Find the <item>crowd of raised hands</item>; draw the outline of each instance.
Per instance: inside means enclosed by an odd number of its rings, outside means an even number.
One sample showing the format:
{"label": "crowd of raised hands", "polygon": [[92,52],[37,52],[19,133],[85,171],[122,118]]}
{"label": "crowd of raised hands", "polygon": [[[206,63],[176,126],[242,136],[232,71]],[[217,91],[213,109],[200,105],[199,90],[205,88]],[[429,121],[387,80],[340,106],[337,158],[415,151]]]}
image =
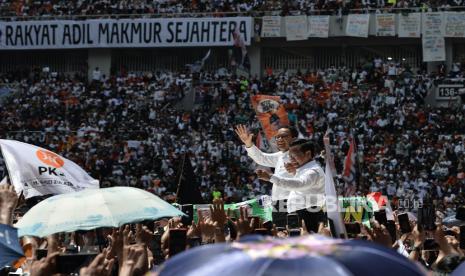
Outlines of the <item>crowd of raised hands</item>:
{"label": "crowd of raised hands", "polygon": [[[99,253],[90,263],[79,270],[79,275],[113,275],[116,270],[118,275],[143,275],[157,264],[180,252],[199,245],[224,242],[231,242],[249,234],[259,233],[264,234],[263,229],[268,236],[288,237],[288,229],[277,230],[275,226],[264,228],[267,224],[257,217],[250,217],[246,207],[240,207],[237,219],[233,218],[230,210],[224,211],[224,201],[218,199],[211,204],[209,215],[205,216],[199,210],[197,221],[185,222],[179,217],[155,221],[124,225],[117,229],[102,229],[79,232],[54,234],[42,239],[34,237],[23,237],[20,242],[23,248],[29,248],[30,255],[26,254],[26,259],[21,266],[22,272],[29,272],[31,276],[44,275],[50,275],[60,272],[59,255],[71,253],[73,248],[96,248],[100,245]],[[18,200],[12,186],[2,185],[0,189],[2,223],[12,225],[14,213]],[[39,258],[37,249],[47,251],[46,257]],[[98,235],[105,237],[105,245],[99,244]],[[184,232],[183,241],[172,235]],[[303,228],[298,230],[303,234],[308,232]],[[150,223],[154,227],[149,227]]]}
{"label": "crowd of raised hands", "polygon": [[[189,222],[179,217],[124,225],[116,229],[104,229],[54,234],[45,238],[22,237],[20,241],[26,253],[26,258],[20,263],[22,272],[29,272],[31,276],[52,275],[61,271],[60,256],[73,252],[72,248],[81,248],[81,253],[94,247],[93,258],[75,272],[81,275],[143,275],[176,254],[194,247],[207,244],[238,241],[246,235],[255,234],[283,238],[312,234],[308,232],[303,221],[300,228],[278,227],[270,222],[265,222],[258,217],[250,216],[246,206],[241,207],[236,213],[229,209],[225,211],[222,199],[216,199],[210,206],[209,212],[197,211],[197,220]],[[396,227],[395,236],[389,232],[387,227],[375,220],[370,220],[370,227],[360,223],[359,232],[348,233],[350,239],[355,239],[371,241],[392,249],[406,256],[412,261],[421,263],[431,270],[448,273],[452,271],[451,262],[459,263],[465,259],[464,250],[459,247],[460,227],[448,228],[438,223],[433,231],[421,230],[415,221],[410,221],[412,232],[402,234],[397,219],[397,211],[394,211],[394,219]],[[14,210],[18,203],[18,197],[11,186],[0,184],[0,207],[1,223],[12,225],[14,217]],[[332,237],[330,229],[322,221],[317,234]],[[425,240],[434,241],[435,248],[424,248]],[[48,252],[45,257],[39,258],[37,249]],[[104,242],[99,241],[99,237],[103,237]]]}

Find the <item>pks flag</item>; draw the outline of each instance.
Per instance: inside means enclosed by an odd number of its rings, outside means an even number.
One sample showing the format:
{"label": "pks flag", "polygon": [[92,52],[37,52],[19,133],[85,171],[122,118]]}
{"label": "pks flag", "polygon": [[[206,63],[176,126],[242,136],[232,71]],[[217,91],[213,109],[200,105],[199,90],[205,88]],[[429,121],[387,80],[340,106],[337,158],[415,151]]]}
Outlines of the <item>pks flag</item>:
{"label": "pks flag", "polygon": [[99,188],[99,181],[91,177],[81,168],[75,163],[55,153],[37,146],[17,141],[0,139],[0,145],[9,174],[11,183],[19,195],[22,191],[26,199],[31,197],[52,194],[60,194],[78,191],[88,188]]}
{"label": "pks flag", "polygon": [[288,126],[289,122],[287,112],[284,107],[280,102],[280,96],[259,95],[255,95],[251,97],[252,105],[262,126],[264,132],[267,140],[272,144],[279,128],[283,126]]}

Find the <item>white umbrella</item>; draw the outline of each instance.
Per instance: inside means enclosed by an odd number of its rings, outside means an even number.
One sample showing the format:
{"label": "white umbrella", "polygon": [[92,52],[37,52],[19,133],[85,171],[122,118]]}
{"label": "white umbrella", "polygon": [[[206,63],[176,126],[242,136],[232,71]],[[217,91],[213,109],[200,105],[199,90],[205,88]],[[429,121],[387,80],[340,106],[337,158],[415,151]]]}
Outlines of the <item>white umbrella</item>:
{"label": "white umbrella", "polygon": [[58,195],[49,198],[41,202],[29,210],[24,216],[16,225],[19,230],[17,235],[22,236],[28,235],[42,237],[55,233],[62,232],[72,232],[78,230],[88,230],[103,227],[118,227],[124,224],[148,220],[153,220],[164,217],[183,216],[183,213],[168,203],[156,196],[146,191],[140,189],[128,187],[112,187],[114,188],[93,189],[89,189],[78,192]]}

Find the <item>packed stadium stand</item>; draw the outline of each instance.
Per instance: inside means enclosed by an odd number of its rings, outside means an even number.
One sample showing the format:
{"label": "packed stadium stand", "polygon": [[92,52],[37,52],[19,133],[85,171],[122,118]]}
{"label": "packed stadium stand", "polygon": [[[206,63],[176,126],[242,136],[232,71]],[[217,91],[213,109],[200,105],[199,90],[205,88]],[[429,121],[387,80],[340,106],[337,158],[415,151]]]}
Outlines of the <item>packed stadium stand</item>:
{"label": "packed stadium stand", "polygon": [[[438,87],[452,83],[454,94],[463,85],[464,53],[460,12],[448,13],[442,11],[460,11],[461,1],[1,1],[0,8],[3,24],[0,31],[1,88],[3,92],[0,129],[6,137],[44,146],[75,161],[101,181],[103,186],[126,185],[148,189],[163,196],[174,195],[177,183],[178,158],[187,152],[206,199],[211,199],[211,189],[220,189],[233,202],[269,192],[270,186],[259,182],[233,131],[235,124],[247,124],[257,135],[261,129],[249,100],[253,94],[278,95],[285,106],[291,123],[298,127],[301,135],[320,141],[327,128],[331,128],[339,176],[349,147],[349,137],[354,136],[357,144],[358,185],[350,188],[338,177],[339,192],[353,194],[380,191],[390,196],[423,198],[427,193],[448,203],[461,196],[460,187],[464,180],[464,113],[462,97],[437,97]],[[318,16],[322,29],[314,30],[310,16],[303,39],[299,31],[294,29],[290,20],[305,19],[309,14]],[[436,36],[426,28],[442,28],[432,24],[441,18],[444,34]],[[200,28],[215,28],[199,35],[195,21],[201,22]],[[126,20],[124,24],[112,18],[119,15]],[[215,16],[226,22],[214,26]],[[136,36],[129,39],[125,26]],[[144,36],[152,30],[155,35],[149,39]],[[148,20],[154,25],[135,25]],[[175,14],[177,18],[171,23],[169,17]],[[444,54],[434,57],[437,49]],[[320,34],[311,38],[312,30]],[[401,35],[403,29],[413,32]]]}
{"label": "packed stadium stand", "polygon": [[359,12],[379,9],[394,12],[402,12],[398,9],[425,10],[463,10],[463,4],[462,0],[422,1],[363,0],[359,1],[315,1],[311,0],[281,1],[264,0],[246,1],[226,0],[205,1],[178,1],[174,0],[170,1],[145,0],[131,1],[111,1],[107,0],[91,1],[71,1],[57,0],[51,1],[3,0],[0,4],[1,15],[22,17],[27,16],[71,16],[116,15],[132,15],[149,14],[168,16],[172,14],[205,13],[216,13],[220,15],[226,13],[257,14],[272,13],[276,15],[322,14],[329,15],[341,13],[346,15],[351,10]]}
{"label": "packed stadium stand", "polygon": [[[228,72],[202,72],[199,79],[213,81],[216,85],[203,87],[194,111],[183,111],[175,108],[178,101],[192,88],[192,75],[187,72],[124,73],[103,78],[97,75],[89,84],[76,76],[67,76],[58,72],[44,72],[40,68],[27,74],[16,72],[2,75],[2,82],[15,84],[17,96],[5,99],[1,111],[1,129],[6,138],[19,140],[46,147],[76,162],[101,181],[103,186],[126,185],[144,188],[163,196],[172,195],[176,192],[176,161],[187,151],[206,200],[210,198],[212,189],[219,189],[232,201],[244,200],[267,192],[268,186],[259,183],[242,148],[237,142],[232,128],[237,124],[247,124],[257,133],[260,127],[249,104],[251,95],[262,93],[279,96],[287,109],[290,121],[299,128],[300,134],[319,141],[328,126],[333,130],[333,141],[338,171],[342,171],[342,164],[349,147],[348,138],[351,132],[356,136],[360,184],[350,194],[363,194],[369,191],[381,191],[389,196],[414,200],[428,195],[443,200],[444,208],[451,208],[453,202],[462,200],[461,186],[464,180],[465,128],[464,111],[461,107],[436,108],[424,103],[427,91],[443,74],[414,73],[397,63],[394,71],[389,69],[392,62],[376,59],[364,67],[348,69],[332,67],[315,71],[275,73],[271,71],[261,79],[238,77]],[[339,189],[342,194],[347,187],[339,177]],[[462,77],[463,72],[460,64],[459,71],[447,73]]]}
{"label": "packed stadium stand", "polygon": [[[328,38],[330,47],[322,46],[304,48],[308,43],[265,38],[251,46],[258,49],[259,68],[248,76],[238,75],[230,64],[231,54],[227,47],[215,47],[200,74],[195,76],[185,65],[201,58],[207,49],[195,47],[190,51],[182,51],[178,48],[91,50],[57,50],[50,56],[51,50],[2,51],[3,64],[2,85],[15,92],[3,101],[1,130],[10,138],[44,146],[74,160],[94,176],[102,180],[103,186],[124,185],[143,187],[164,196],[175,193],[176,187],[176,159],[186,151],[189,155],[205,198],[211,197],[211,188],[220,189],[234,201],[266,193],[269,186],[260,184],[234,135],[233,126],[239,123],[247,124],[257,133],[260,128],[250,104],[250,96],[259,93],[280,96],[288,111],[290,121],[299,128],[301,135],[319,140],[328,126],[332,129],[338,172],[342,170],[343,159],[348,149],[349,134],[353,132],[357,140],[360,184],[350,193],[364,193],[368,191],[382,191],[390,196],[422,197],[427,193],[450,201],[460,195],[458,184],[463,182],[464,156],[464,110],[452,101],[444,108],[437,108],[433,102],[425,100],[438,83],[447,78],[463,78],[464,64],[448,61],[450,70],[443,65],[433,66],[422,63],[417,42],[410,42],[399,48],[392,47],[402,39],[382,45],[388,38],[373,37],[365,39],[347,39],[344,46],[335,45],[342,38]],[[2,14],[8,16],[118,14],[280,10],[287,15],[286,9],[303,11],[335,9],[343,2],[316,3],[308,1],[280,2],[264,1],[210,1],[191,2],[165,1],[2,1]],[[198,90],[195,110],[180,110],[175,103]],[[383,7],[390,3],[350,2],[348,8]],[[105,70],[98,69],[100,54],[112,61]],[[427,2],[398,2],[395,6],[422,7]],[[254,54],[252,47],[248,52],[253,64]],[[340,181],[341,192],[346,186]],[[444,5],[435,1],[436,8]]]}
{"label": "packed stadium stand", "polygon": [[[27,231],[20,227],[28,213],[55,194],[53,185],[70,184],[64,189],[87,193],[90,187],[70,182],[60,172],[65,158],[74,161],[82,170],[75,169],[98,188],[129,187],[157,200],[161,207],[144,206],[130,215],[138,219],[127,219],[128,213],[112,217],[112,227],[99,225],[105,216],[95,213],[112,209],[102,204],[97,206],[80,227],[51,232],[29,241],[22,237],[13,239],[38,248],[47,239],[48,256],[39,261],[27,256],[37,270],[49,266],[58,243],[71,255],[96,246],[93,264],[82,268],[79,275],[143,275],[168,268],[185,249],[209,243],[230,242],[242,250],[239,238],[252,233],[283,238],[317,233],[324,236],[370,240],[389,248],[387,256],[395,251],[424,266],[421,271],[451,272],[465,259],[465,2],[461,0],[144,0],[0,0],[0,176],[5,177],[0,184],[0,242],[6,225],[16,234]],[[40,167],[23,162],[32,173],[19,173],[19,166],[12,168],[6,145],[14,140],[48,149],[35,151]],[[307,204],[295,214],[272,210],[275,203],[290,203],[294,194],[304,193],[307,184],[326,197],[323,204]],[[253,144],[266,153],[278,152],[273,158],[274,172],[265,170],[253,155],[248,132],[240,133],[241,124],[253,135]],[[330,211],[326,200],[332,197],[336,202],[369,202],[370,211],[353,211],[351,203],[343,210]],[[28,181],[52,190],[29,197],[18,191]],[[172,209],[178,212],[173,206],[192,215],[189,221],[176,215],[137,217],[142,214]],[[354,273],[349,275],[391,275],[395,273],[375,267],[367,273]],[[287,199],[268,197],[284,186],[289,194]],[[39,177],[17,184],[14,177],[34,175],[39,169]],[[48,227],[48,222],[39,222],[26,229],[33,231]],[[12,270],[32,271],[31,275],[53,275],[36,273],[24,263]],[[141,202],[119,202],[119,211]],[[53,174],[50,182],[38,180],[43,172]],[[429,240],[435,239],[434,249],[427,249],[425,230]],[[293,260],[296,251],[279,262],[290,264]],[[287,149],[280,149],[276,139],[287,140]],[[176,230],[185,244],[175,247]],[[309,208],[323,207],[310,218]],[[49,218],[66,217],[57,210]],[[406,215],[407,232],[399,218]],[[302,180],[313,169],[312,181]],[[277,137],[283,127],[290,135]],[[359,267],[370,267],[368,258]],[[116,259],[121,267],[110,269]],[[298,141],[291,150],[290,143],[295,137]],[[295,215],[296,223],[291,226],[290,219]],[[97,189],[98,194],[113,189]],[[387,200],[373,203],[375,197]],[[232,216],[225,204],[235,210]],[[190,201],[181,202],[186,193]],[[0,276],[7,270],[0,266]]]}

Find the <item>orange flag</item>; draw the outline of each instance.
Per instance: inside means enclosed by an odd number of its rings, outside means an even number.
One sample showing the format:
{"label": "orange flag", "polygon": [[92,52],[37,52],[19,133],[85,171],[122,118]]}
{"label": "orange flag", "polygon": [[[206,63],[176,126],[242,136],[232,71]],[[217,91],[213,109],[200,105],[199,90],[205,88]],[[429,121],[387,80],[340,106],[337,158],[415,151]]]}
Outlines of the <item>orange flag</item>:
{"label": "orange flag", "polygon": [[251,97],[252,105],[255,111],[265,133],[265,135],[268,141],[271,141],[277,133],[278,129],[283,126],[288,126],[289,124],[288,116],[287,112],[284,107],[280,102],[280,96],[259,95],[255,95]]}

